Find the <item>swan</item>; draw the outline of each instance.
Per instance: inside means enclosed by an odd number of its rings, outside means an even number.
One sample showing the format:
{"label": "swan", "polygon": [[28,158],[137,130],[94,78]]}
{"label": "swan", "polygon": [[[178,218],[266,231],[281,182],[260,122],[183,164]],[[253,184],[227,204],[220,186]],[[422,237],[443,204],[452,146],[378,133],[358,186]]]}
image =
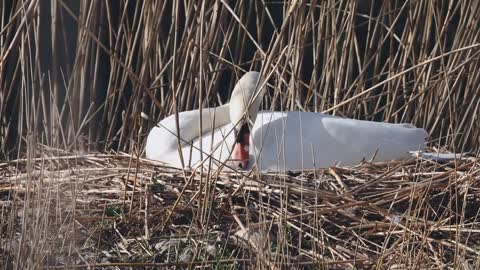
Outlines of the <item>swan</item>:
{"label": "swan", "polygon": [[319,113],[292,111],[258,111],[265,90],[258,72],[251,71],[245,74],[235,86],[229,103],[213,108],[206,108],[178,113],[178,134],[175,114],[165,118],[149,132],[146,143],[146,158],[167,163],[176,167],[201,165],[218,167],[225,162],[233,167],[249,169],[255,165],[260,171],[279,171],[324,168],[335,165],[348,166],[355,165],[364,160],[387,161],[413,158],[409,151],[420,151],[424,149],[427,135],[424,129],[418,128],[410,124],[395,124],[349,119]]}

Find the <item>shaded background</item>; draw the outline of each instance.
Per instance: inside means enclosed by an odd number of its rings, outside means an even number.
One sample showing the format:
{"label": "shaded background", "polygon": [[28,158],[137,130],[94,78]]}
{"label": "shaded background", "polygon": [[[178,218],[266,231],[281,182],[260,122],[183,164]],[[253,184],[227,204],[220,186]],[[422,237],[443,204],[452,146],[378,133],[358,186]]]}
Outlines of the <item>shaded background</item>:
{"label": "shaded background", "polygon": [[269,81],[271,86],[263,104],[264,109],[321,111],[352,118],[392,122],[410,122],[429,131],[431,146],[442,146],[455,151],[478,151],[480,143],[480,81],[479,77],[480,33],[480,3],[476,1],[294,1],[284,4],[278,1],[11,1],[2,0],[0,7],[0,157],[11,158],[34,154],[48,146],[69,150],[101,151],[112,150],[141,152],[146,135],[153,124],[140,117],[142,111],[157,121],[173,112],[226,103],[236,81],[245,71],[265,69],[273,74]]}

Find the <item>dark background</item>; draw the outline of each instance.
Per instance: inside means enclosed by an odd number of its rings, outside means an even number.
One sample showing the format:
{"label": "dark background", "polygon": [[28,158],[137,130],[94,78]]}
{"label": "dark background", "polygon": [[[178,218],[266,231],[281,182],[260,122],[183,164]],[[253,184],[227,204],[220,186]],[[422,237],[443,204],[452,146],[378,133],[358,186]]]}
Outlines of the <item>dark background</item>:
{"label": "dark background", "polygon": [[[153,124],[141,118],[140,112],[144,112],[157,121],[177,110],[185,110],[227,102],[235,81],[247,70],[260,70],[266,61],[255,44],[278,64],[269,83],[275,87],[270,89],[263,105],[265,109],[282,109],[324,111],[345,100],[412,66],[450,51],[479,43],[479,4],[453,1],[411,1],[404,5],[405,1],[299,1],[288,18],[288,6],[278,2],[241,1],[226,2],[242,23],[237,21],[223,2],[211,1],[184,6],[185,2],[99,1],[1,1],[0,124],[1,156],[8,158],[24,156],[29,146],[45,145],[68,150],[79,150],[80,145],[88,151],[120,150],[141,152],[145,136]],[[462,52],[449,55],[412,71],[329,113],[355,118],[391,122],[410,122],[429,131],[432,146],[440,145],[456,151],[474,151],[479,149],[479,46]],[[255,41],[246,34],[245,27]],[[277,40],[281,46],[274,49]]]}

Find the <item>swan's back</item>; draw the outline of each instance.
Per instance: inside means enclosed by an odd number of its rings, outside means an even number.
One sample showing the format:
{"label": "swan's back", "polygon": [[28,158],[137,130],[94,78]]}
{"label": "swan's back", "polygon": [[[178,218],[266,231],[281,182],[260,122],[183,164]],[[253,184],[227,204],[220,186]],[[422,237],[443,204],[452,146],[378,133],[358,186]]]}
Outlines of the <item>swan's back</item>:
{"label": "swan's back", "polygon": [[369,160],[375,157],[374,161],[386,161],[404,159],[412,157],[409,152],[424,148],[426,133],[423,129],[419,129],[407,124],[394,124],[347,119],[317,113],[303,112],[261,112],[256,121],[252,134],[253,154],[257,156],[258,167],[262,170],[296,170],[327,167],[339,163],[343,165],[352,165],[357,164],[363,159]]}

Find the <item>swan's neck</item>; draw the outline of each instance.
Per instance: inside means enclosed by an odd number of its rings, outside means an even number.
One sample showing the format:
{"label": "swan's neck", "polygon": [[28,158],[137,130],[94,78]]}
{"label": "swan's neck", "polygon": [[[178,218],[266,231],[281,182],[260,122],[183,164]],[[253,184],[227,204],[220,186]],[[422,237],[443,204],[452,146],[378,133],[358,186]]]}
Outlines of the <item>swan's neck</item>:
{"label": "swan's neck", "polygon": [[229,110],[229,104],[225,104],[217,107],[211,108],[204,108],[196,110],[182,112],[179,116],[180,117],[179,121],[180,135],[183,141],[182,144],[191,142],[200,137],[204,134],[210,132],[215,129],[230,123]]}

